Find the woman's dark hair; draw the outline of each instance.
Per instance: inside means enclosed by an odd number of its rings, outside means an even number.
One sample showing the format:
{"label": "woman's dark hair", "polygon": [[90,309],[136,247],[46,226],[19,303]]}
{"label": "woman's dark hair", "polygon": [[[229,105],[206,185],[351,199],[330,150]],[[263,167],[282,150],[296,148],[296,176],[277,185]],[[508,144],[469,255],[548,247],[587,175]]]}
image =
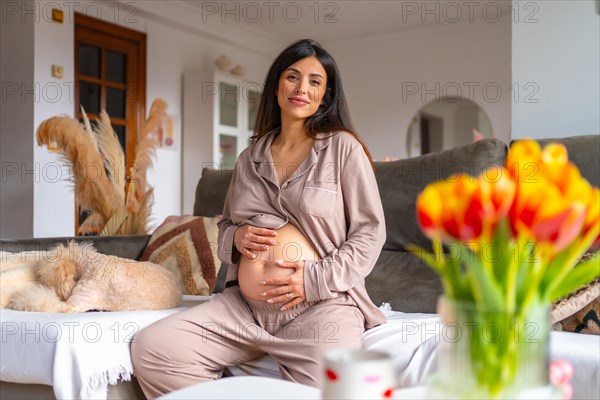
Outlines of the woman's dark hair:
{"label": "woman's dark hair", "polygon": [[267,74],[259,104],[252,140],[256,141],[274,129],[281,127],[281,109],[275,95],[281,74],[293,64],[307,57],[315,57],[322,64],[327,76],[327,85],[325,94],[323,98],[323,105],[319,107],[316,113],[306,119],[305,124],[306,130],[309,136],[316,140],[316,133],[346,131],[354,135],[362,145],[369,159],[373,163],[371,155],[363,141],[354,130],[351,121],[339,71],[334,59],[318,42],[310,39],[303,39],[293,43],[279,54],[271,66]]}

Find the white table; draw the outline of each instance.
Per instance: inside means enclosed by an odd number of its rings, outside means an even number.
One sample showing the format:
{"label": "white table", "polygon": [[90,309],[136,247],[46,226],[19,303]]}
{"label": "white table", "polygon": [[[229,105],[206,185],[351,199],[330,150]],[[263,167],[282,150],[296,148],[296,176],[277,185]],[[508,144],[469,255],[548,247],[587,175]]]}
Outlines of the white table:
{"label": "white table", "polygon": [[[279,379],[253,376],[244,376],[242,377],[230,377],[195,385],[175,391],[159,398],[161,400],[205,399],[224,400],[240,399],[269,400],[283,399],[296,400],[321,400],[321,390],[317,388]],[[405,389],[398,389],[394,391],[393,399],[415,399],[424,398],[425,387],[416,387]]]}
{"label": "white table", "polygon": [[[161,400],[207,399],[216,400],[235,400],[239,399],[266,400],[321,400],[321,390],[314,387],[274,378],[251,376],[241,376],[237,377],[230,377],[198,384],[175,391],[159,398]],[[533,389],[523,394],[519,399],[562,399],[562,391],[558,388],[548,386],[543,388]],[[427,390],[425,386],[414,387],[394,390],[393,399],[397,400],[420,399],[427,399]],[[461,400],[452,396],[436,395],[435,398]]]}
{"label": "white table", "polygon": [[278,379],[254,376],[242,376],[240,377],[230,377],[202,383],[187,387],[170,393],[159,398],[162,400],[205,399],[224,400],[241,399],[272,400],[279,399],[302,400],[320,400],[320,390],[314,387],[309,386]]}

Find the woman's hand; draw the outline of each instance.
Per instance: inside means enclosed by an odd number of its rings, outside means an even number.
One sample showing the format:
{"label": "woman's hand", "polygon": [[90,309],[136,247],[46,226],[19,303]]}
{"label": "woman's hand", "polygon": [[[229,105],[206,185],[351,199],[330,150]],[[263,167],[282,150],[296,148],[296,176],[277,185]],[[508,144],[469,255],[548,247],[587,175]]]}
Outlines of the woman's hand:
{"label": "woman's hand", "polygon": [[260,282],[263,285],[278,285],[281,287],[265,291],[261,295],[265,297],[275,296],[268,299],[267,303],[286,303],[280,308],[283,311],[301,303],[306,300],[304,288],[304,261],[290,262],[279,260],[275,262],[279,267],[295,269],[295,272],[289,276],[284,278],[276,278],[270,279]]}
{"label": "woman's hand", "polygon": [[261,228],[250,225],[242,225],[234,232],[234,244],[237,249],[242,255],[247,257],[250,259],[255,259],[256,257],[255,251],[264,251],[268,250],[270,245],[275,245],[276,243],[274,237],[277,236],[277,231],[265,228]]}

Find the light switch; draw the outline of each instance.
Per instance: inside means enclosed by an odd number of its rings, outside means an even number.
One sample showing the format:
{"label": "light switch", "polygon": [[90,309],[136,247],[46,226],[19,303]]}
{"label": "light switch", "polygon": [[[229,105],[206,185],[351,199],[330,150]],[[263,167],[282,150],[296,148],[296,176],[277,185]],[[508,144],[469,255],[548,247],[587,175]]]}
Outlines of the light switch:
{"label": "light switch", "polygon": [[56,65],[52,65],[52,77],[58,78],[61,79],[64,77],[64,70],[63,66]]}
{"label": "light switch", "polygon": [[64,13],[62,10],[55,8],[53,8],[52,11],[52,21],[62,24],[64,20]]}

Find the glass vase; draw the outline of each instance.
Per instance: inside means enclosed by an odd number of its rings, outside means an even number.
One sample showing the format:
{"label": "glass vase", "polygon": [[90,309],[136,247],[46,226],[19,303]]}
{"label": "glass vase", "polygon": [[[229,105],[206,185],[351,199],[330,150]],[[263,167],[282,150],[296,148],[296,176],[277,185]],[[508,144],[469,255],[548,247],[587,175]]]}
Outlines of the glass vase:
{"label": "glass vase", "polygon": [[498,310],[489,311],[479,309],[472,303],[455,301],[441,296],[438,306],[441,322],[440,339],[438,353],[438,370],[428,383],[428,391],[432,398],[487,399],[550,398],[561,397],[549,384],[549,362],[548,358],[550,322],[550,309],[548,304],[537,304],[525,310],[520,309],[513,312]]}

